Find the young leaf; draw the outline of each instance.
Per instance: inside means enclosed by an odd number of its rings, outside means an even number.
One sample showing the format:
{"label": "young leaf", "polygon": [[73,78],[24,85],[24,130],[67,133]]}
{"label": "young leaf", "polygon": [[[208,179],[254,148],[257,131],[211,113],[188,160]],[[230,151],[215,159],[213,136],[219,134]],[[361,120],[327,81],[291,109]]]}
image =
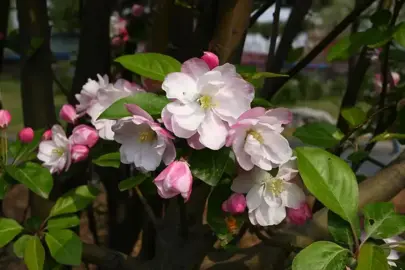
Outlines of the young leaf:
{"label": "young leaf", "polygon": [[405,22],[401,22],[400,24],[395,27],[394,34],[394,40],[403,47],[405,47]]}
{"label": "young leaf", "polygon": [[266,109],[271,107],[273,106],[270,102],[265,99],[257,97],[255,98],[254,98],[251,104],[251,106],[252,108],[257,107],[262,107],[266,108]]}
{"label": "young leaf", "polygon": [[389,270],[390,268],[387,259],[387,257],[382,248],[370,243],[366,243],[361,247],[360,252],[358,258],[358,263],[356,269],[357,270]]}
{"label": "young leaf", "polygon": [[108,108],[100,115],[99,119],[119,119],[125,117],[133,115],[126,109],[125,104],[136,104],[151,115],[151,116],[160,117],[161,113],[163,109],[170,101],[164,96],[160,96],[153,93],[137,93],[137,94],[127,97],[120,99],[114,103]]}
{"label": "young leaf", "polygon": [[221,150],[215,151],[207,149],[199,150],[192,153],[189,163],[190,163],[190,168],[194,176],[200,179],[209,185],[216,186],[218,182],[221,178],[224,172],[227,167],[228,162],[232,162],[230,155],[230,148],[222,148]]}
{"label": "young leaf", "polygon": [[351,108],[343,109],[341,113],[343,118],[349,123],[349,125],[353,127],[361,124],[365,121],[367,117],[365,112],[359,108],[357,107],[353,107]]}
{"label": "young leaf", "polygon": [[298,159],[298,167],[302,178],[309,191],[329,209],[337,214],[350,223],[357,230],[359,225],[357,216],[358,202],[358,185],[354,174],[348,164],[338,157],[324,150],[318,148],[304,147],[297,147],[296,151]]}
{"label": "young leaf", "polygon": [[69,230],[51,230],[45,234],[45,241],[48,247],[52,257],[59,263],[69,265],[80,265],[81,261],[82,247],[82,243],[80,239],[76,234]]}
{"label": "young leaf", "polygon": [[394,207],[392,203],[384,203],[380,202],[366,205],[363,209],[364,216],[365,218],[364,222],[365,230],[367,234],[367,238],[371,236],[376,239],[382,239],[391,237],[399,234],[405,231],[405,216],[396,213]]}
{"label": "young leaf", "polygon": [[85,208],[95,199],[98,194],[98,190],[92,187],[88,186],[80,186],[74,190],[72,190],[65,194],[56,201],[55,205],[51,209],[49,217],[53,217],[59,215],[77,212]]}
{"label": "young leaf", "polygon": [[329,148],[333,147],[339,143],[344,136],[344,134],[334,125],[326,123],[311,123],[297,128],[293,135],[298,138],[304,143],[313,145],[321,147]]}
{"label": "young leaf", "polygon": [[2,218],[0,218],[0,248],[4,246],[14,239],[14,237],[18,235],[23,229],[23,227],[16,221],[12,219]]}
{"label": "young leaf", "polygon": [[22,235],[18,240],[14,242],[13,247],[13,251],[15,255],[19,258],[23,258],[26,246],[28,242],[32,237],[31,235]]}
{"label": "young leaf", "polygon": [[345,249],[334,243],[325,241],[321,241],[313,243],[304,249],[294,258],[292,266],[292,270],[338,270],[345,269],[346,261],[349,254],[349,250]]}
{"label": "young leaf", "polygon": [[40,240],[37,236],[31,236],[31,237],[27,242],[25,246],[24,255],[24,261],[28,269],[29,270],[43,270],[45,259],[45,251]]}
{"label": "young leaf", "polygon": [[122,191],[128,190],[133,188],[139,185],[149,177],[151,176],[148,174],[138,173],[137,175],[124,180],[119,183],[119,190]]}
{"label": "young leaf", "polygon": [[378,135],[371,140],[371,142],[385,141],[388,140],[398,139],[400,140],[405,139],[405,134],[395,133],[391,133],[385,132],[379,135]]}
{"label": "young leaf", "polygon": [[24,185],[32,191],[42,197],[46,199],[48,198],[53,186],[53,179],[48,169],[45,168],[38,164],[30,162],[27,162],[17,167],[13,165],[9,165],[5,167],[7,173],[13,178],[17,181]]}
{"label": "young leaf", "polygon": [[328,211],[328,230],[331,235],[337,244],[348,246],[347,247],[352,250],[354,243],[353,234],[349,223],[336,214],[330,211]]}
{"label": "young leaf", "polygon": [[114,60],[119,63],[127,69],[146,78],[149,78],[154,80],[163,81],[169,73],[177,72],[181,72],[181,63],[175,59],[169,56],[161,54],[155,53],[139,53],[131,55],[125,55],[118,58]]}
{"label": "young leaf", "polygon": [[103,155],[92,161],[95,164],[101,167],[110,167],[119,168],[120,164],[121,164],[120,157],[120,153],[118,152],[112,152],[114,153],[110,153]]}
{"label": "young leaf", "polygon": [[340,40],[335,44],[330,49],[327,56],[327,61],[331,62],[333,61],[340,60],[344,60],[348,59],[351,55],[355,54],[360,48],[361,46],[360,44],[356,45],[351,42],[351,38],[352,37],[349,36],[345,37]]}
{"label": "young leaf", "polygon": [[70,215],[65,215],[52,218],[49,220],[48,220],[46,228],[49,230],[52,229],[63,229],[72,228],[80,225],[80,218],[75,214],[68,214]]}

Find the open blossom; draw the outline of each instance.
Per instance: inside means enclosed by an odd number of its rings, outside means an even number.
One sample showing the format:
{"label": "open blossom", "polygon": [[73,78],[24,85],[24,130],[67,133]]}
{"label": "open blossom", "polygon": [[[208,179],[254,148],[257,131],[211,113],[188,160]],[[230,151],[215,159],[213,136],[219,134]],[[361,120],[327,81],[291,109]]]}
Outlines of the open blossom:
{"label": "open blossom", "polygon": [[[381,93],[382,89],[382,80],[383,82],[382,75],[380,74],[376,74],[374,80],[375,90],[377,93]],[[391,72],[391,74],[394,85],[393,87],[397,86],[400,80],[400,74],[396,72]],[[390,87],[390,79],[388,79],[388,87]]]}
{"label": "open blossom", "polygon": [[69,168],[71,163],[71,156],[70,154],[71,146],[70,142],[65,133],[62,127],[58,125],[54,125],[52,128],[52,140],[48,140],[42,141],[39,145],[39,149],[37,157],[43,162],[43,166],[49,169],[51,173],[60,172]]}
{"label": "open blossom", "polygon": [[292,156],[292,150],[287,139],[282,136],[283,124],[288,124],[291,120],[291,114],[288,110],[283,108],[273,109],[266,111],[264,108],[256,107],[242,114],[236,123],[230,129],[227,141],[227,146],[232,146],[234,152],[239,165],[245,170],[251,170],[255,165],[264,170],[270,170],[290,160]]}
{"label": "open blossom", "polygon": [[[393,237],[382,239],[386,244],[390,244],[390,248],[391,247],[389,255],[387,256],[388,264],[395,267],[397,266],[395,262],[393,262],[401,258],[400,257],[399,252],[394,249],[392,249],[399,245],[395,245],[395,243],[399,243],[404,241],[404,239],[399,236],[393,236]],[[362,231],[361,235],[360,236],[360,240],[363,241],[365,240],[367,236],[366,232]]]}
{"label": "open blossom", "polygon": [[299,208],[301,204],[305,199],[305,194],[297,185],[288,181],[294,178],[298,171],[294,167],[294,159],[280,166],[277,174],[275,177],[269,173],[257,167],[247,172],[243,172],[236,177],[233,182],[231,188],[234,192],[243,193],[247,193],[246,198],[250,222],[254,225],[268,226],[272,225],[276,225],[282,222],[286,217],[286,207],[291,208]]}
{"label": "open blossom", "polygon": [[193,179],[189,166],[186,161],[173,161],[155,178],[154,182],[157,187],[158,193],[162,198],[171,198],[180,194],[186,201],[188,200],[192,191],[192,187]]}
{"label": "open blossom", "polygon": [[172,135],[158,124],[153,119],[149,114],[136,105],[131,104],[126,107],[133,115],[132,117],[128,117],[121,119],[112,127],[115,134],[114,139],[121,144],[120,150],[121,158],[121,162],[125,164],[133,164],[139,169],[146,171],[154,171],[160,164],[162,160],[167,165],[171,163],[175,158],[176,152],[172,139],[173,139]]}
{"label": "open blossom", "polygon": [[76,97],[79,103],[76,107],[77,111],[82,114],[87,114],[91,117],[91,121],[97,130],[100,137],[106,140],[114,140],[114,134],[111,128],[116,122],[116,120],[104,119],[98,119],[102,112],[110,106],[116,101],[122,98],[145,91],[138,86],[121,79],[114,84],[108,84],[108,77],[102,77],[98,74],[98,81],[90,80],[84,85],[82,91]]}
{"label": "open blossom", "polygon": [[232,214],[239,214],[244,212],[246,208],[246,200],[244,195],[243,194],[233,193],[228,199],[222,203],[222,209],[224,212],[228,212]]}
{"label": "open blossom", "polygon": [[219,66],[210,71],[209,67],[203,59],[193,58],[183,63],[181,71],[169,74],[165,79],[162,85],[162,89],[166,92],[166,96],[174,101],[166,106],[162,112],[162,119],[167,129],[171,131],[178,137],[188,139],[190,146],[197,149],[205,147],[215,150],[219,149],[224,146],[229,126],[235,123],[237,118],[244,112],[250,108],[250,104],[254,96],[254,90],[253,86],[244,80],[237,74],[234,66],[230,64]]}

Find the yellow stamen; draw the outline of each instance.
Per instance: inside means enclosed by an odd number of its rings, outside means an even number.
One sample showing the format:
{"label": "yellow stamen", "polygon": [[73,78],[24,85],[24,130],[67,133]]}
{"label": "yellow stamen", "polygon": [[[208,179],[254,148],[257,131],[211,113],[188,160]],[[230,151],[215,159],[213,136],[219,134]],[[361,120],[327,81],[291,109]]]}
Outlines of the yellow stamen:
{"label": "yellow stamen", "polygon": [[264,140],[260,133],[254,130],[249,130],[247,133],[247,134],[252,136],[255,139],[261,144],[263,144]]}
{"label": "yellow stamen", "polygon": [[151,131],[153,130],[147,130],[149,131],[144,131],[140,133],[139,138],[140,142],[150,142],[154,141],[156,136],[155,132]]}
{"label": "yellow stamen", "polygon": [[64,153],[64,149],[62,148],[54,148],[52,151],[52,153],[57,154],[55,155],[62,156]]}
{"label": "yellow stamen", "polygon": [[215,105],[212,101],[212,97],[210,96],[202,96],[201,98],[200,96],[199,102],[200,100],[200,105],[202,109],[207,109],[215,107]]}
{"label": "yellow stamen", "polygon": [[274,196],[279,196],[284,190],[284,185],[283,180],[279,179],[271,179],[267,184],[266,189],[271,192]]}

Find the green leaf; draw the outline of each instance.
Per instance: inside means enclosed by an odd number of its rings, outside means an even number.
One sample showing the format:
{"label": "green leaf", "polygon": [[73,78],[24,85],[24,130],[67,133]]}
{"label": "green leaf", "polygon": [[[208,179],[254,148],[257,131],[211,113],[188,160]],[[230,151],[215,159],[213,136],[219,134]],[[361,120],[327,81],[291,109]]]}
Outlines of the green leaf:
{"label": "green leaf", "polygon": [[352,37],[349,36],[345,37],[340,40],[335,44],[330,49],[327,56],[327,61],[332,62],[332,61],[341,60],[345,60],[347,59],[354,54],[360,49],[361,45],[362,44],[354,44],[351,42],[351,38]]}
{"label": "green leaf", "polygon": [[405,22],[402,22],[396,26],[394,31],[394,35],[393,36],[395,41],[403,47],[405,47]]}
{"label": "green leaf", "polygon": [[29,270],[43,270],[45,259],[45,251],[40,240],[37,236],[31,236],[31,237],[27,242],[25,246],[24,255],[24,261]]}
{"label": "green leaf", "polygon": [[40,217],[35,216],[31,216],[26,222],[26,227],[28,230],[35,231],[39,230],[43,221]]}
{"label": "green leaf", "polygon": [[391,13],[389,10],[385,9],[381,9],[376,12],[370,17],[370,21],[375,25],[378,26],[384,26],[389,24],[391,19]]}
{"label": "green leaf", "polygon": [[34,152],[38,147],[41,141],[44,131],[44,129],[42,129],[34,131],[34,136],[33,140],[29,143],[23,143],[19,140],[17,140],[11,143],[9,149],[12,156],[16,159],[20,161],[26,161],[31,160],[36,158],[37,154]]}
{"label": "green leaf", "polygon": [[299,60],[303,54],[305,49],[305,47],[300,47],[298,48],[291,48],[288,54],[287,60],[285,60],[289,63],[293,63]]}
{"label": "green leaf", "polygon": [[12,219],[2,218],[0,218],[0,248],[4,246],[14,239],[14,237],[18,235],[23,229],[23,227],[16,221]]}
{"label": "green leaf", "polygon": [[215,151],[207,149],[193,151],[189,162],[191,171],[192,171],[193,175],[208,184],[212,186],[216,186],[222,176],[224,172],[227,167],[228,162],[232,162],[230,155],[230,148],[222,148],[222,149]]}
{"label": "green leaf", "polygon": [[6,180],[7,174],[3,173],[0,177],[0,200],[3,200],[8,191],[11,186],[11,184]]}
{"label": "green leaf", "polygon": [[268,72],[256,72],[258,73],[251,74],[251,79],[256,80],[262,78],[271,78],[286,77],[290,77],[286,74],[279,74]]}
{"label": "green leaf", "polygon": [[367,118],[367,116],[365,112],[359,108],[357,107],[354,107],[350,108],[342,109],[341,116],[347,121],[351,127],[354,127],[364,123]]}
{"label": "green leaf", "polygon": [[328,230],[331,235],[337,244],[344,245],[351,249],[353,248],[354,242],[353,234],[349,223],[336,214],[330,211],[328,211]]}
{"label": "green leaf", "polygon": [[138,173],[137,175],[124,180],[119,183],[119,190],[122,191],[128,190],[133,188],[139,185],[149,177],[151,176],[148,174]]}
{"label": "green leaf", "polygon": [[273,107],[273,106],[270,102],[263,98],[255,97],[252,102],[251,105],[252,108],[257,107],[263,107],[267,109],[268,108]]}
{"label": "green leaf", "polygon": [[108,108],[100,115],[99,119],[119,119],[125,117],[133,115],[126,109],[125,104],[135,104],[147,112],[152,116],[156,117],[160,117],[161,113],[163,109],[170,101],[164,96],[157,95],[153,93],[137,93],[137,94],[127,97],[120,99],[114,103]]}
{"label": "green leaf", "polygon": [[46,228],[49,230],[50,229],[63,229],[72,228],[80,225],[80,218],[75,214],[68,214],[70,215],[65,215],[52,218],[49,220],[48,220]]}
{"label": "green leaf", "polygon": [[405,139],[405,134],[395,133],[391,133],[385,132],[379,135],[378,135],[371,140],[371,142],[374,142],[383,141],[396,139],[400,140]]}
{"label": "green leaf", "polygon": [[361,247],[360,252],[358,258],[358,263],[356,269],[357,270],[389,270],[390,268],[388,264],[387,257],[382,248],[375,245],[368,243],[366,243]]}
{"label": "green leaf", "polygon": [[360,150],[360,151],[355,152],[351,153],[348,157],[349,158],[347,159],[356,164],[362,161],[369,156],[369,152]]}
{"label": "green leaf", "polygon": [[253,65],[235,65],[236,71],[238,73],[243,76],[242,74],[248,74],[256,73],[257,69],[257,67]]}
{"label": "green leaf", "polygon": [[51,209],[49,217],[53,217],[59,215],[73,213],[77,212],[85,208],[95,199],[99,192],[98,190],[92,187],[88,186],[80,186],[73,190],[72,190],[65,194],[56,201],[55,205]]}
{"label": "green leaf", "polygon": [[293,135],[298,138],[304,143],[313,145],[321,147],[330,148],[336,146],[345,135],[334,125],[326,123],[311,123],[297,128]]}
{"label": "green leaf", "polygon": [[131,71],[144,77],[149,78],[154,80],[163,81],[169,73],[177,72],[181,72],[181,63],[175,59],[169,56],[161,54],[155,53],[138,53],[131,55],[125,55],[118,58],[114,60],[119,63],[127,69]]}
{"label": "green leaf", "polygon": [[312,194],[328,208],[350,223],[357,231],[359,227],[357,215],[358,203],[359,197],[357,181],[355,176],[348,164],[337,156],[331,154],[323,149],[307,147],[298,147],[296,150],[298,161],[298,168],[305,185]]}
{"label": "green leaf", "polygon": [[24,185],[32,191],[42,197],[47,199],[48,198],[53,186],[53,180],[52,176],[49,171],[49,170],[43,167],[38,164],[30,162],[27,162],[17,167],[13,165],[9,165],[5,167],[7,173],[13,178],[17,181]]}
{"label": "green leaf", "polygon": [[103,155],[92,161],[95,164],[101,167],[110,167],[119,168],[121,163],[120,158],[120,153],[118,152],[112,152],[114,153],[110,153]]}
{"label": "green leaf", "polygon": [[81,240],[76,234],[69,230],[51,230],[45,234],[45,240],[46,242],[52,257],[59,263],[69,265],[74,265],[76,266],[81,264],[82,244]]}
{"label": "green leaf", "polygon": [[349,250],[345,249],[334,243],[325,241],[321,241],[313,243],[304,249],[294,258],[292,266],[292,270],[340,270],[345,269],[346,261],[348,258]]}
{"label": "green leaf", "polygon": [[372,203],[374,204],[369,204],[364,207],[363,210],[365,220],[364,221],[365,230],[367,234],[367,238],[371,236],[376,239],[382,239],[391,237],[399,234],[405,231],[405,216],[396,213],[394,207],[392,203]]}
{"label": "green leaf", "polygon": [[23,235],[15,241],[13,245],[13,251],[15,255],[19,258],[23,258],[25,250],[26,247],[28,242],[32,237],[31,235]]}

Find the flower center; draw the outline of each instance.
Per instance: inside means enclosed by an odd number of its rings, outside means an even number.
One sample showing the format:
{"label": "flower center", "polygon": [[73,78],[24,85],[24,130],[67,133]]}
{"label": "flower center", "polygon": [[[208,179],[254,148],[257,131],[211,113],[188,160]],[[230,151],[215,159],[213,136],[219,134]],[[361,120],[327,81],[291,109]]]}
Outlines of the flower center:
{"label": "flower center", "polygon": [[144,131],[140,133],[139,138],[140,142],[150,142],[154,141],[156,136],[155,132],[151,131],[153,130],[147,130],[149,131]]}
{"label": "flower center", "polygon": [[212,97],[210,96],[201,96],[199,100],[201,108],[205,109],[209,109],[213,107],[215,107],[215,105],[212,101]]}
{"label": "flower center", "polygon": [[58,148],[56,148],[52,149],[52,153],[53,153],[60,157],[64,154],[64,149],[60,147]]}
{"label": "flower center", "polygon": [[261,144],[263,144],[264,140],[262,136],[259,132],[256,131],[251,129],[251,131],[250,129],[247,133],[247,135],[250,135],[255,139]]}
{"label": "flower center", "polygon": [[267,190],[273,194],[273,195],[278,197],[284,190],[284,185],[283,180],[279,179],[272,179],[267,183],[266,188]]}

